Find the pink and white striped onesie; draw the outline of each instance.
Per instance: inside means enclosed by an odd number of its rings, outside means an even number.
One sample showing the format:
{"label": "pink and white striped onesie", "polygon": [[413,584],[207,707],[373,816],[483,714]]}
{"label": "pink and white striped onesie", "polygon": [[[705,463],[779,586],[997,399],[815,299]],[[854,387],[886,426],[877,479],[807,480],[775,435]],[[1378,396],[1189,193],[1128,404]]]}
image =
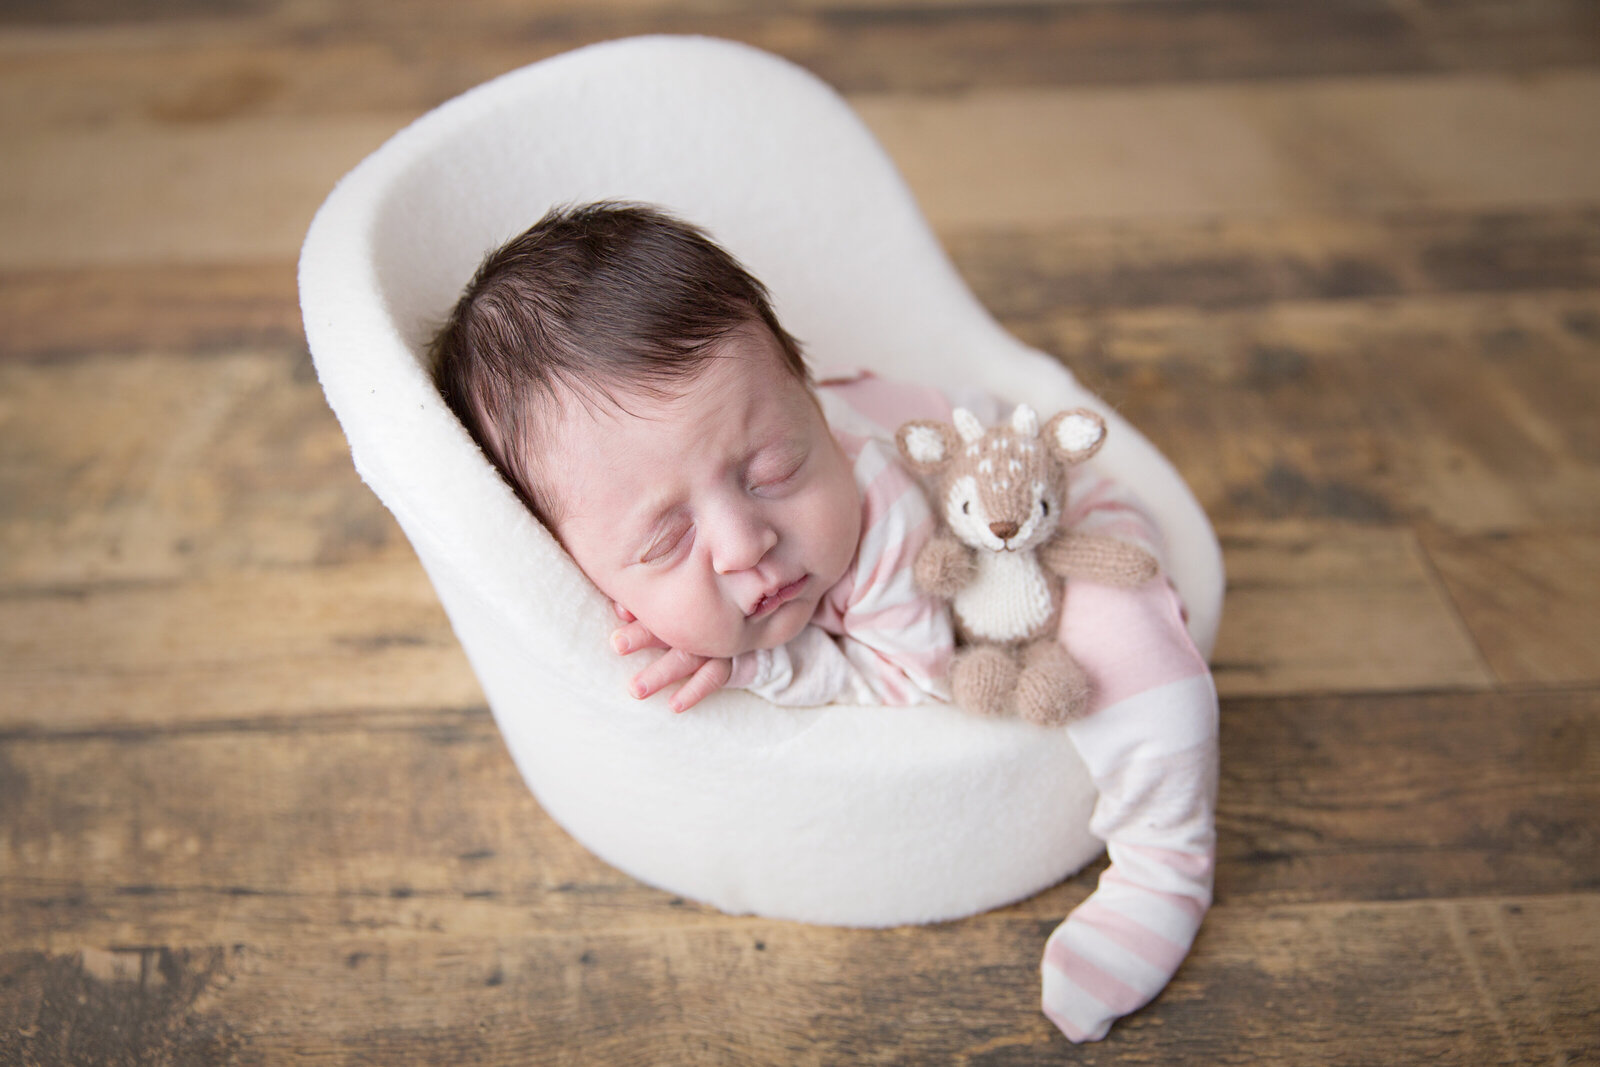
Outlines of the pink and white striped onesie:
{"label": "pink and white striped onesie", "polygon": [[[1059,630],[1062,641],[1092,678],[1095,692],[1088,713],[1065,727],[1100,792],[1089,828],[1106,842],[1110,863],[1094,892],[1051,934],[1041,963],[1043,1012],[1074,1042],[1103,1039],[1114,1020],[1145,1005],[1165,987],[1190,948],[1212,896],[1218,704],[1209,669],[1188,635],[1176,591],[1163,577],[1134,589],[1070,581]],[[934,619],[910,583],[910,564],[933,528],[927,502],[888,444],[894,429],[911,418],[951,419],[952,402],[936,390],[857,375],[825,381],[819,392],[828,422],[855,461],[864,499],[863,549],[850,574],[827,597],[793,651],[773,650],[770,663],[734,665],[765,685],[811,696],[836,688],[828,699],[907,704],[933,696],[947,698],[941,673],[950,658],[948,617]],[[1129,490],[1090,466],[1075,471],[1063,523],[1078,532],[1118,537],[1162,557],[1158,530]],[[1000,419],[999,404],[984,396],[958,398],[987,425]],[[931,655],[916,646],[923,638],[939,641]]]}

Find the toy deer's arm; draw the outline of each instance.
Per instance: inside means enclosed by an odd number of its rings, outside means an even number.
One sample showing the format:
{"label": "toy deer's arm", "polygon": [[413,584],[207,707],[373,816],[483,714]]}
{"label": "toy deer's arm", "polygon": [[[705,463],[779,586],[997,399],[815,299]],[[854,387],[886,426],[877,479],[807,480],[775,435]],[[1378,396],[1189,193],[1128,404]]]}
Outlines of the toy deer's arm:
{"label": "toy deer's arm", "polygon": [[1046,569],[1060,576],[1125,587],[1139,586],[1159,573],[1159,564],[1153,556],[1136,546],[1107,536],[1062,533],[1039,549],[1040,561]]}
{"label": "toy deer's arm", "polygon": [[941,531],[933,536],[919,551],[913,565],[913,578],[918,588],[931,595],[949,598],[971,583],[976,571],[975,551],[947,532]]}

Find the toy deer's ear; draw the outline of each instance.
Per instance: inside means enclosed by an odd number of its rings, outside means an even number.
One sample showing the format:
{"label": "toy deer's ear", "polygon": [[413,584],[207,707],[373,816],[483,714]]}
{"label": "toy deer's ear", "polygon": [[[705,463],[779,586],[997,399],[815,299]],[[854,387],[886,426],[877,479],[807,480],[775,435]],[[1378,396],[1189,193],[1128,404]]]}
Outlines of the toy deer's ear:
{"label": "toy deer's ear", "polygon": [[956,453],[960,443],[956,430],[949,425],[932,420],[914,420],[901,426],[896,435],[897,446],[912,468],[919,474],[933,474],[945,467]]}
{"label": "toy deer's ear", "polygon": [[1025,404],[1019,404],[1015,409],[1012,416],[1012,429],[1020,436],[1027,438],[1034,438],[1038,436],[1039,430],[1039,423],[1037,415],[1032,408]]}
{"label": "toy deer's ear", "polygon": [[1099,415],[1086,409],[1076,409],[1054,415],[1046,425],[1044,435],[1051,451],[1069,465],[1083,462],[1093,456],[1104,443],[1107,429],[1104,419]]}

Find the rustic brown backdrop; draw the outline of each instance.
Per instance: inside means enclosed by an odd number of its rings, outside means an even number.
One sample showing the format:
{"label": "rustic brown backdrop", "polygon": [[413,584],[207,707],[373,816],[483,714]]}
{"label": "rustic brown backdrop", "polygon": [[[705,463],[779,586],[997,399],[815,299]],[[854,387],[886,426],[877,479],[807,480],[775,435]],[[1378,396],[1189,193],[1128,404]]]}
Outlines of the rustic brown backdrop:
{"label": "rustic brown backdrop", "polygon": [[[1600,1063],[1600,41],[1600,6],[1585,0],[1370,0],[1282,5],[1243,0],[982,3],[957,0],[353,0],[12,0],[0,9],[0,1063],[947,1063]],[[1097,867],[1027,902],[958,923],[864,933],[726,916],[637,884],[588,855],[547,819],[518,780],[441,612],[396,526],[358,481],[311,372],[295,308],[294,257],[309,217],[335,179],[413,115],[494,74],[589,41],[656,30],[733,36],[794,58],[846,92],[900,163],[965,276],[1017,335],[1058,355],[1174,458],[1220,528],[1231,584],[1215,672],[1223,698],[1218,903],[1168,992],[1097,1045],[1072,1049],[1036,1010],[1036,963],[1047,931],[1091,889]]]}

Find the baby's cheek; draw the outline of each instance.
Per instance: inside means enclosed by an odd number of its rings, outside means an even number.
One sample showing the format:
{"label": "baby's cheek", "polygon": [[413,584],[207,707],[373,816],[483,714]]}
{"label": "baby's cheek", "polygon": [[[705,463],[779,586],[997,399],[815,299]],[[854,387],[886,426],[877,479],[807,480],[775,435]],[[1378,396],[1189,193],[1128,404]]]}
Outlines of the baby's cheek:
{"label": "baby's cheek", "polygon": [[654,624],[641,618],[647,628],[669,647],[699,655],[718,657],[732,655],[740,635],[730,611],[720,610],[713,594],[685,592],[678,596],[669,597],[651,607]]}
{"label": "baby's cheek", "polygon": [[855,554],[861,534],[861,505],[853,479],[829,504],[826,520],[821,526],[826,530],[827,544],[825,550],[836,573],[831,576],[833,581],[842,578]]}

